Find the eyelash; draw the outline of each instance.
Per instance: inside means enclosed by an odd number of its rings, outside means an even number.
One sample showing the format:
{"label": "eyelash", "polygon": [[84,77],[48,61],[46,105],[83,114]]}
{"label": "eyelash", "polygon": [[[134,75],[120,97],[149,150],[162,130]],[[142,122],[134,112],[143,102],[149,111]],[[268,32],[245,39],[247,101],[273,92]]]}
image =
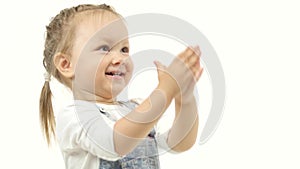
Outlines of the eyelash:
{"label": "eyelash", "polygon": [[[124,47],[121,49],[122,53],[129,53],[129,48],[128,47]],[[125,50],[127,51],[124,51]]]}
{"label": "eyelash", "polygon": [[[98,49],[100,52],[104,52],[105,53],[110,52],[111,49],[110,48],[108,45],[104,45],[102,46]],[[127,47],[123,47],[121,50],[122,53],[129,53],[129,48]]]}
{"label": "eyelash", "polygon": [[[98,50],[101,52],[105,52],[105,53],[110,51],[110,47],[106,45],[101,46]],[[106,49],[104,51],[104,48],[108,48]]]}

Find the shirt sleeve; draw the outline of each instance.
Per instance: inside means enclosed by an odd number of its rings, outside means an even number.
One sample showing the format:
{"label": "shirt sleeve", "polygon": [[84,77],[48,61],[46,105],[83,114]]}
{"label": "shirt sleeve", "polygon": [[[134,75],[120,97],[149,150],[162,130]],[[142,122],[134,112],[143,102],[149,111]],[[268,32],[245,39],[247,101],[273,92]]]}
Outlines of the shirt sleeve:
{"label": "shirt sleeve", "polygon": [[115,152],[113,135],[115,122],[111,120],[99,111],[98,107],[93,103],[88,102],[84,101],[75,101],[75,113],[77,117],[77,121],[79,126],[79,129],[76,136],[75,141],[81,148],[102,159],[114,161],[123,158]]}

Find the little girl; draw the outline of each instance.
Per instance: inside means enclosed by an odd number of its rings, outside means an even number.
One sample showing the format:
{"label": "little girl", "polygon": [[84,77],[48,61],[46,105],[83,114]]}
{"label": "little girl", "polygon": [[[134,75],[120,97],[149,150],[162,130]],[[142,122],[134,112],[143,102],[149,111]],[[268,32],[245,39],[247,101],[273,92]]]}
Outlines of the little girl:
{"label": "little girl", "polygon": [[[199,79],[203,70],[200,64],[200,47],[189,47],[177,56],[168,67],[163,65],[159,61],[154,61],[157,68],[159,83],[146,100],[139,103],[132,101],[121,102],[116,100],[116,96],[126,87],[132,75],[133,69],[133,64],[129,54],[128,32],[122,17],[108,5],[81,5],[63,10],[55,16],[47,27],[47,34],[45,42],[44,57],[43,63],[46,70],[45,80],[40,99],[40,113],[41,125],[49,145],[52,137],[57,138],[67,169],[128,169],[132,168],[147,169],[159,169],[158,147],[175,152],[183,152],[192,147],[196,140],[198,127],[198,116],[196,104],[193,94],[194,86]],[[51,92],[49,83],[51,75],[71,90],[74,98],[71,105],[67,105],[55,118],[52,108]],[[172,126],[166,134],[155,130],[155,126],[162,115],[168,107],[173,99],[175,99],[175,118]]]}

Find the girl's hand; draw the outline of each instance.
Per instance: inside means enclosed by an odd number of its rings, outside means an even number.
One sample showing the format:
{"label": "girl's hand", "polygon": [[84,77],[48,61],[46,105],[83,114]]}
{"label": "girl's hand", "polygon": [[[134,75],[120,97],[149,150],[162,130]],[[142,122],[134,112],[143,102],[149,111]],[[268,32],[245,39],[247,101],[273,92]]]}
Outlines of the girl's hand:
{"label": "girl's hand", "polygon": [[194,89],[194,87],[196,83],[199,79],[203,71],[203,69],[200,65],[200,54],[201,54],[200,50],[198,46],[194,47],[189,47],[184,51],[177,56],[168,67],[164,66],[160,62],[156,61],[155,63],[157,67],[159,83],[159,87],[163,88],[165,91],[169,92],[175,97],[179,96],[177,95],[182,95],[182,97],[188,97],[193,94],[192,93]]}

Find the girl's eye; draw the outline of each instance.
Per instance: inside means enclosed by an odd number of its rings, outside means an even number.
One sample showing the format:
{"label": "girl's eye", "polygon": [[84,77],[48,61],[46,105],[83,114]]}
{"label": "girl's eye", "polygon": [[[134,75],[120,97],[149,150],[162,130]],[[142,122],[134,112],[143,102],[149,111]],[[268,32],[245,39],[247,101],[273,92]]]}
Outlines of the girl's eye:
{"label": "girl's eye", "polygon": [[122,53],[129,53],[129,48],[128,47],[124,47],[121,49]]}
{"label": "girl's eye", "polygon": [[100,52],[109,52],[110,50],[109,46],[105,45],[103,47],[102,45],[99,49]]}

